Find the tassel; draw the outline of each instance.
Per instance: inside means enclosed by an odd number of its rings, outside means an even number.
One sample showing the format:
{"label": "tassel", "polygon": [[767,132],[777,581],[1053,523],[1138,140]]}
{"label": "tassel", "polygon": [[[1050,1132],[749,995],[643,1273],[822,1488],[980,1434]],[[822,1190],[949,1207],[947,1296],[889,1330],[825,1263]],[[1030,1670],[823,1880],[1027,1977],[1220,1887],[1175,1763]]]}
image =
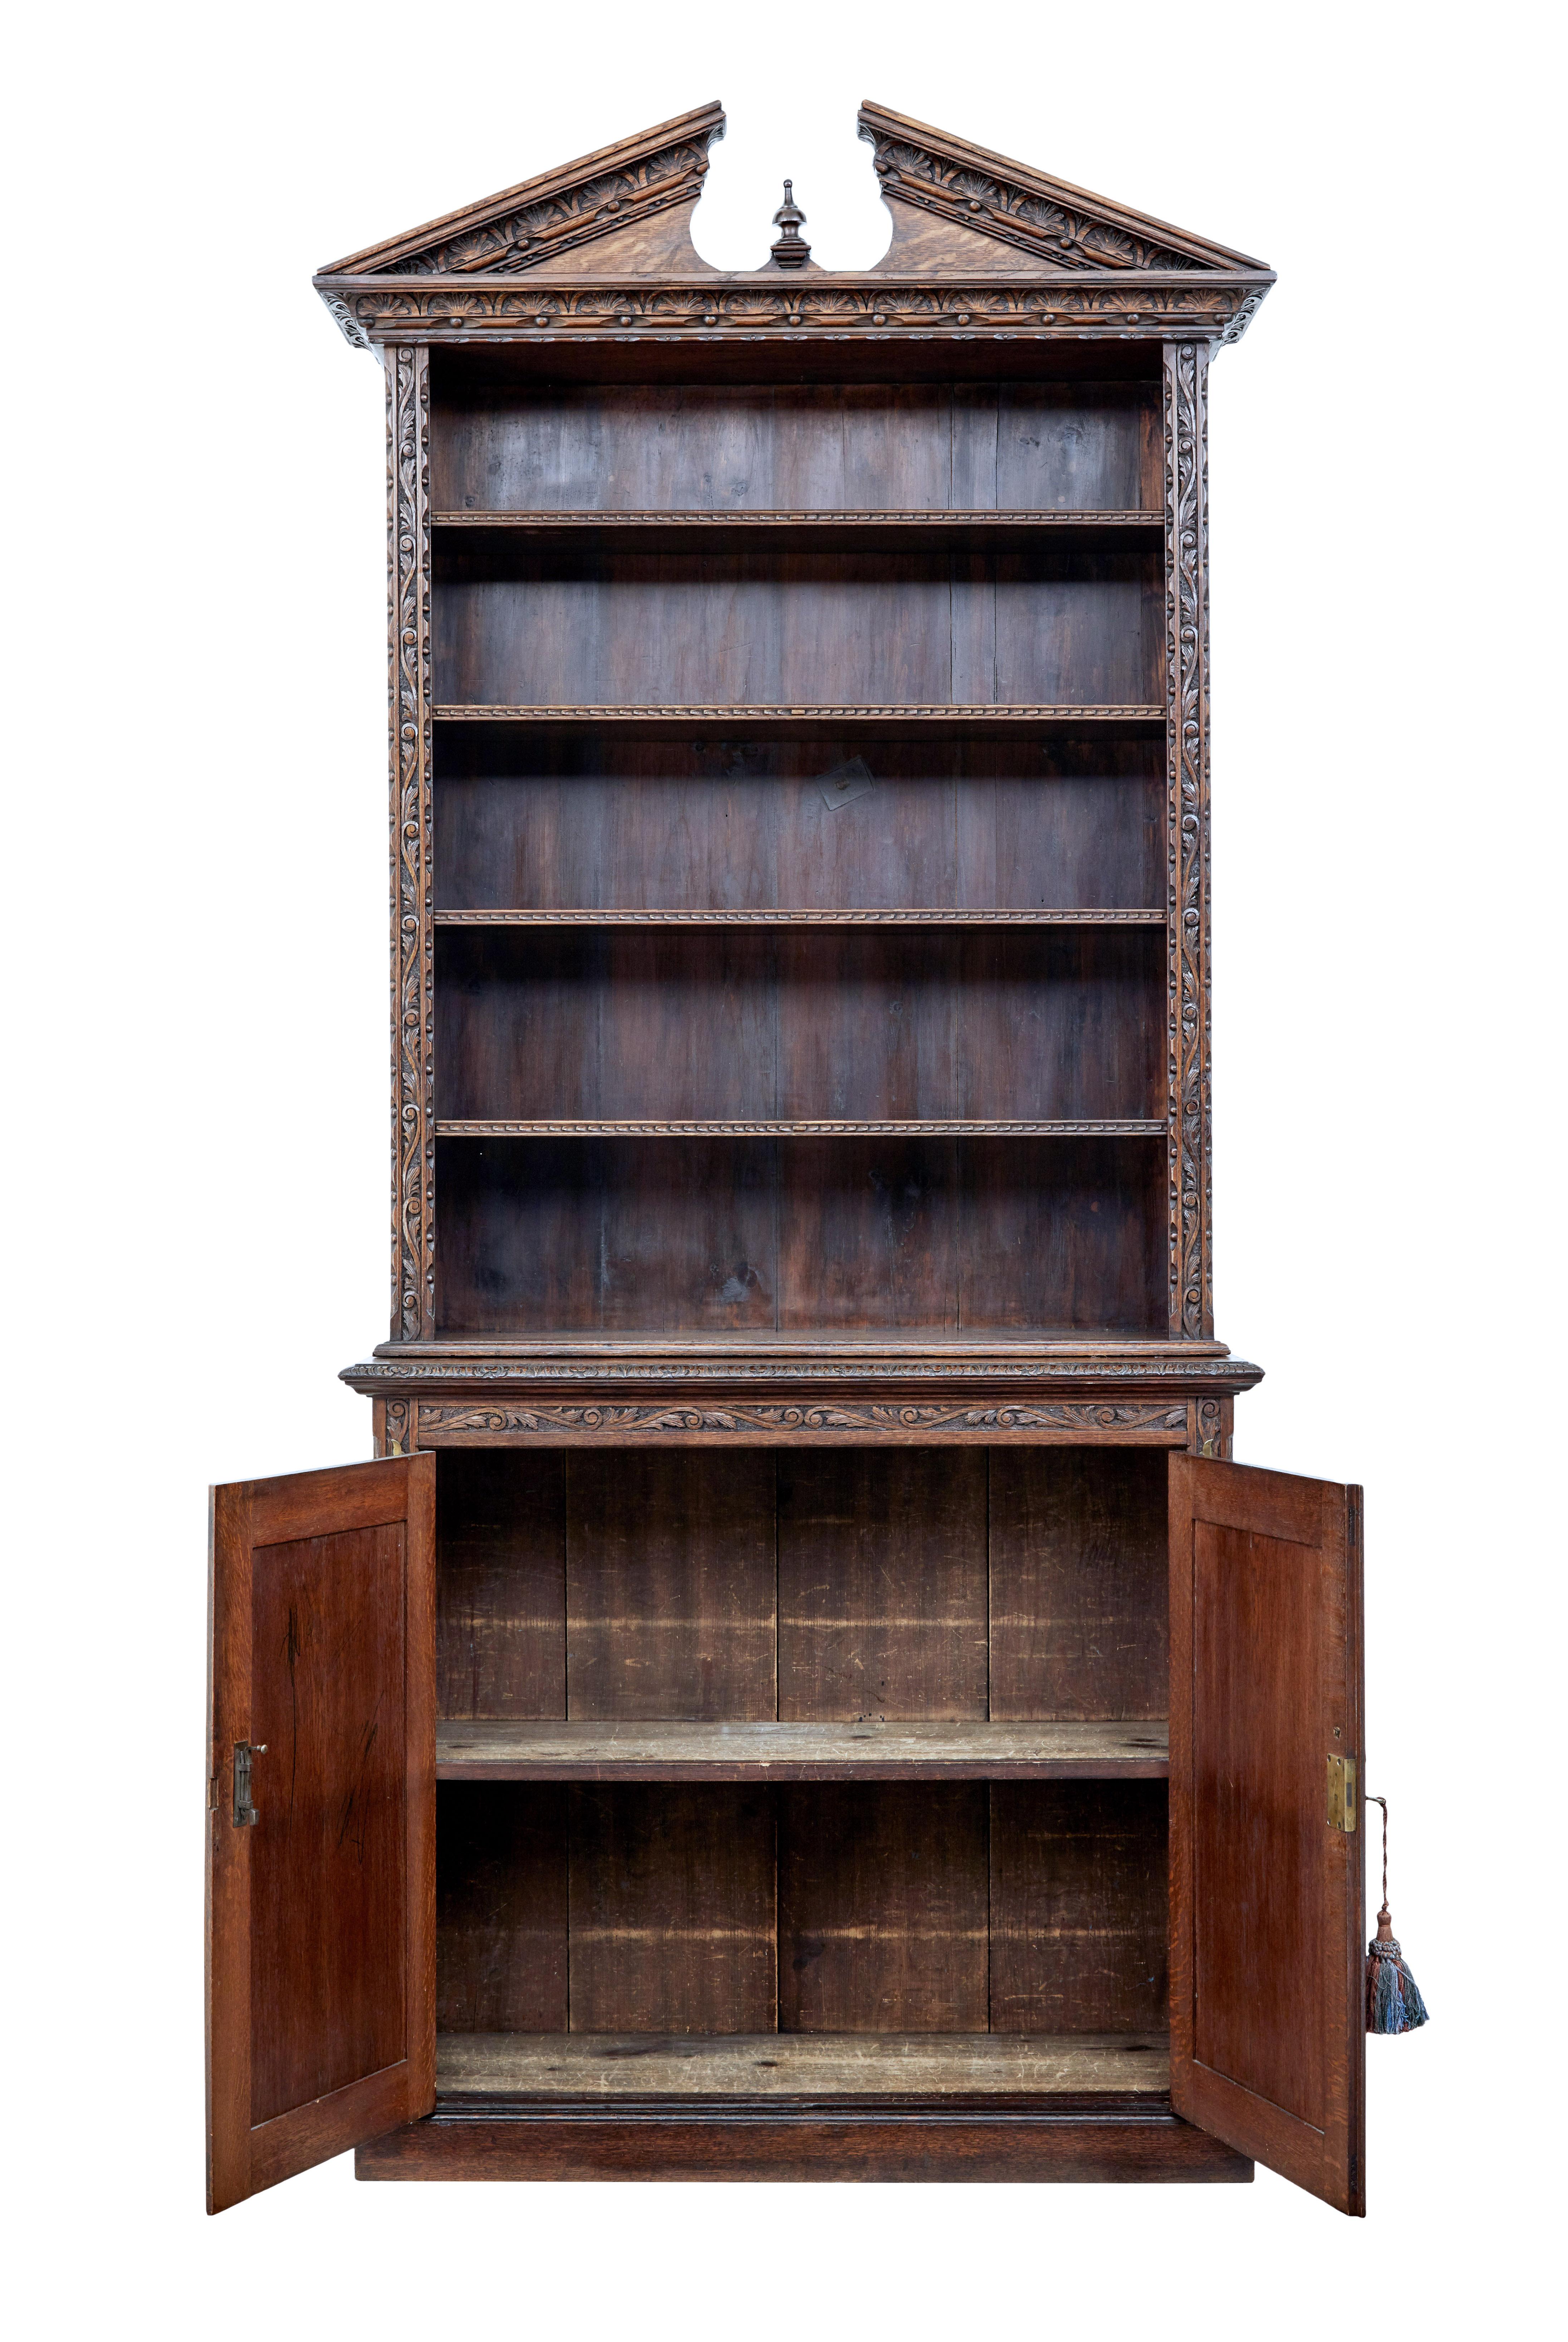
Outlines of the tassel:
{"label": "tassel", "polygon": [[1365,1984],[1366,2029],[1369,2034],[1400,2035],[1415,2029],[1428,2022],[1428,2011],[1393,1932],[1387,1897],[1387,1805],[1384,1799],[1369,1796],[1366,1801],[1380,1804],[1383,1817],[1383,1903],[1377,1917],[1377,1935],[1368,1945]]}

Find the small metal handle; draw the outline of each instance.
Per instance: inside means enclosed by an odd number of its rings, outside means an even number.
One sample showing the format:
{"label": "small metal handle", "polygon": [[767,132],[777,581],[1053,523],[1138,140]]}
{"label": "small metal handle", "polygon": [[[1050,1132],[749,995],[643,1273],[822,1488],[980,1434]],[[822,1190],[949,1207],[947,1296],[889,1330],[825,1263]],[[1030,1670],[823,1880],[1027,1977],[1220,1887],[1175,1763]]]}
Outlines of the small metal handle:
{"label": "small metal handle", "polygon": [[266,1744],[252,1744],[243,1740],[234,1745],[234,1825],[237,1827],[255,1826],[259,1818],[259,1812],[252,1799],[252,1765],[254,1756],[266,1752]]}

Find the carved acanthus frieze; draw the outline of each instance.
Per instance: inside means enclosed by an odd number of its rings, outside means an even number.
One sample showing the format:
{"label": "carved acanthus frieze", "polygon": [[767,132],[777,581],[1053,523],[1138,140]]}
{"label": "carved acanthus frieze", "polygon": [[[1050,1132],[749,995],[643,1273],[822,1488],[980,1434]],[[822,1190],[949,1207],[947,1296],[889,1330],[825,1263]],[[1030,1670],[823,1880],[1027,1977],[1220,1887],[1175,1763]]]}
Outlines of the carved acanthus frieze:
{"label": "carved acanthus frieze", "polygon": [[1185,1405],[1068,1402],[983,1406],[862,1403],[836,1400],[796,1405],[615,1405],[466,1406],[424,1402],[418,1406],[416,1436],[421,1446],[492,1437],[622,1442],[637,1439],[726,1438],[753,1441],[839,1436],[859,1438],[983,1439],[1018,1434],[1065,1434],[1078,1438],[1152,1436],[1163,1445],[1184,1444],[1189,1420]]}
{"label": "carved acanthus frieze", "polygon": [[1081,275],[1050,282],[837,279],[827,274],[574,285],[554,279],[520,284],[491,269],[483,278],[431,278],[412,273],[321,281],[317,287],[355,345],[406,337],[444,343],[469,335],[525,342],[553,335],[729,340],[739,335],[789,333],[897,338],[914,334],[948,338],[998,333],[1047,339],[1115,336],[1160,340],[1181,335],[1216,340],[1237,339],[1270,281],[1195,272],[1188,262],[1186,275]]}

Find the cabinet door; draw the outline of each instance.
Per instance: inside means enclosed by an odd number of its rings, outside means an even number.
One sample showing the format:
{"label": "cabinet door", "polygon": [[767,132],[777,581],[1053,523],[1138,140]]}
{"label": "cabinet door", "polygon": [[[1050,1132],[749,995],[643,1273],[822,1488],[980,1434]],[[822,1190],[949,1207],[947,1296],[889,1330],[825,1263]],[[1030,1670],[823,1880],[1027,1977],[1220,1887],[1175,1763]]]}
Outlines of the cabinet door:
{"label": "cabinet door", "polygon": [[214,2212],[430,2109],[434,2102],[434,1456],[417,1456],[214,1488],[211,1495],[207,1916],[208,2202]]}
{"label": "cabinet door", "polygon": [[[1177,2113],[1348,2214],[1363,2212],[1363,1925],[1359,1799],[1362,1755],[1361,1490],[1176,1454],[1170,1457],[1172,2097]],[[1335,1767],[1350,1758],[1357,1770],[1343,1827],[1331,1809]]]}

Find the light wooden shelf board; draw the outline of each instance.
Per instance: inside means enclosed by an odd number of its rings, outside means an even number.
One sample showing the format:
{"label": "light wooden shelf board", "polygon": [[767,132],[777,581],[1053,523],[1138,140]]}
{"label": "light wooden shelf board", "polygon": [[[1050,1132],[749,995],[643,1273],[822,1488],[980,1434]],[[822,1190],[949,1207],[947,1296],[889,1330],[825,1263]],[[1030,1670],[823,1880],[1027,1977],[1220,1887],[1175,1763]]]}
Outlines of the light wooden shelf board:
{"label": "light wooden shelf board", "polygon": [[1168,1776],[1168,1730],[1164,1722],[535,1722],[444,1721],[437,1726],[437,1777],[444,1780],[591,1781],[888,1780],[1164,1778]]}
{"label": "light wooden shelf board", "polygon": [[442,2098],[517,2096],[556,2099],[987,2097],[1160,2095],[1169,2091],[1169,2040],[1159,2032],[1135,2036],[884,2035],[627,2036],[601,2035],[444,2034],[437,2037],[437,2092]]}

